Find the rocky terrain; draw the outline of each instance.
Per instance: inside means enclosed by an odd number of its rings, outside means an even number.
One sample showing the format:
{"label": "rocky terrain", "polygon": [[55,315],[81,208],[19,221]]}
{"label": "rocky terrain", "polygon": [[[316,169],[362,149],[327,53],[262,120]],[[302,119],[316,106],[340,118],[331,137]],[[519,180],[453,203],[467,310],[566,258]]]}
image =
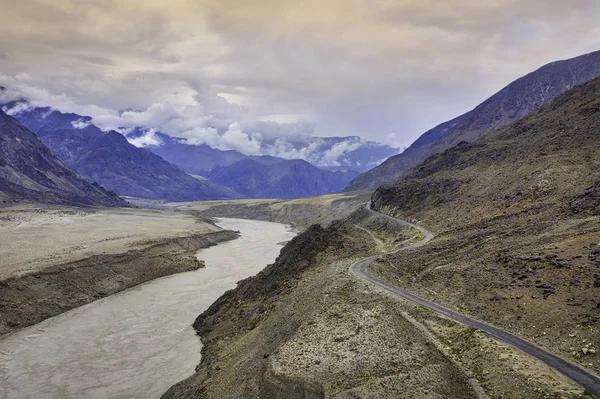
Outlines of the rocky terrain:
{"label": "rocky terrain", "polygon": [[203,266],[194,255],[198,249],[214,245],[220,242],[237,238],[237,233],[220,229],[216,226],[191,215],[139,210],[83,210],[75,208],[58,208],[10,207],[0,211],[0,256],[3,260],[0,270],[0,335],[15,329],[31,325],[68,310],[156,278],[176,273],[198,269]]}
{"label": "rocky terrain", "polygon": [[[598,323],[600,319],[600,223],[598,219],[598,164],[597,127],[600,123],[600,78],[573,89],[523,119],[470,144],[465,142],[430,158],[395,185],[378,189],[372,196],[374,209],[419,223],[436,233],[434,240],[422,247],[378,257],[370,266],[371,272],[386,282],[513,333],[575,363],[594,374],[600,372]],[[590,393],[536,360],[477,331],[444,318],[408,302],[388,296],[347,272],[354,261],[422,239],[419,233],[363,209],[325,227],[313,226],[285,246],[276,262],[223,296],[193,323],[204,344],[202,361],[193,376],[170,389],[164,398],[230,397],[351,398],[361,397],[460,398],[585,398]]]}
{"label": "rocky terrain", "polygon": [[[359,211],[325,229],[315,225],[286,245],[276,262],[254,277],[241,282],[236,289],[225,294],[195,321],[194,325],[203,342],[202,360],[194,375],[171,388],[163,398],[243,398],[252,397],[275,398],[367,398],[473,398],[506,397],[534,398],[545,397],[583,397],[581,389],[535,360],[474,330],[455,323],[409,303],[390,297],[349,273],[347,268],[357,259],[419,239],[418,233],[379,216]],[[387,266],[387,260],[381,257],[376,262]]]}
{"label": "rocky terrain", "polygon": [[45,146],[36,136],[17,121],[0,110],[0,194],[0,206],[12,203],[19,200],[26,200],[46,203],[85,206],[128,206],[127,202],[114,193],[106,190],[96,183],[90,183],[74,172]]}
{"label": "rocky terrain", "polygon": [[551,63],[513,82],[466,114],[444,123],[425,133],[407,149],[402,153],[390,158],[377,167],[355,178],[344,191],[375,189],[380,186],[394,182],[397,178],[417,165],[429,156],[439,153],[464,141],[472,142],[489,132],[509,124],[527,115],[571,88],[600,76],[600,51],[565,60]]}
{"label": "rocky terrain", "polygon": [[380,188],[373,196],[374,208],[408,219],[418,220],[436,233],[436,239],[427,247],[411,253],[391,256],[389,266],[376,268],[380,275],[426,297],[512,331],[596,373],[600,372],[600,361],[596,353],[599,346],[600,296],[600,223],[598,217],[600,154],[597,128],[600,123],[600,78],[571,90],[522,120],[488,135],[472,144],[464,143],[428,159],[412,173],[394,185]]}

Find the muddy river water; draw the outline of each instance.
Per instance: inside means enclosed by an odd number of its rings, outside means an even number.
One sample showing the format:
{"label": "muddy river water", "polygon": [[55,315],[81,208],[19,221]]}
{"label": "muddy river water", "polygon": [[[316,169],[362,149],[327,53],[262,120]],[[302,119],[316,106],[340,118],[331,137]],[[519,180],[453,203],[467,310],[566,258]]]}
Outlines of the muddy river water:
{"label": "muddy river water", "polygon": [[224,218],[219,224],[222,228],[241,231],[241,237],[198,252],[198,258],[205,261],[206,268],[159,279],[78,308],[7,336],[0,341],[0,398],[157,398],[175,383],[191,375],[199,362],[201,345],[191,326],[196,317],[227,290],[235,287],[237,281],[257,273],[276,258],[281,248],[280,243],[291,239],[294,235],[290,228],[281,224],[267,222]]}

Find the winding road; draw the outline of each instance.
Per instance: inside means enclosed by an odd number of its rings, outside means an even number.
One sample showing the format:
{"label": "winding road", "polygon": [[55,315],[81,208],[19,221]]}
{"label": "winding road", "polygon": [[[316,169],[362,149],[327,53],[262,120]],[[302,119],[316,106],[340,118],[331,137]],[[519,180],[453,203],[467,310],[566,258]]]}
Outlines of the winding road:
{"label": "winding road", "polygon": [[571,379],[595,395],[600,399],[600,378],[588,372],[574,364],[537,346],[532,343],[507,332],[444,307],[381,281],[369,274],[368,267],[374,259],[382,255],[395,253],[422,246],[431,240],[433,236],[428,230],[416,225],[372,210],[368,202],[365,209],[382,217],[388,218],[419,231],[425,236],[419,241],[398,249],[361,260],[350,266],[350,271],[354,274],[383,289],[395,295],[411,301],[449,318],[461,323],[477,329],[491,336],[509,344],[540,360],[555,370]]}

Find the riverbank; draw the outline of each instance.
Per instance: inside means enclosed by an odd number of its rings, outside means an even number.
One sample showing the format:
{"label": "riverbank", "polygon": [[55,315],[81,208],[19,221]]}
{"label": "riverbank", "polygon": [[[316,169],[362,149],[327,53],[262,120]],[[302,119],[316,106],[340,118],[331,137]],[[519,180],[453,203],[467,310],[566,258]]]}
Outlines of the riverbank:
{"label": "riverbank", "polygon": [[[400,247],[423,238],[418,232],[380,215],[370,213],[363,209],[325,229],[315,226],[306,231],[286,245],[276,263],[224,295],[198,317],[194,325],[203,342],[202,359],[193,376],[172,387],[163,397],[169,399],[204,397],[217,398],[357,398],[464,398],[517,397],[526,399],[551,398],[585,398],[582,388],[539,361],[474,329],[448,319],[415,304],[390,295],[347,271],[358,260],[373,256],[375,267],[391,267],[388,256],[381,256],[382,248]],[[409,258],[419,249],[402,252]]]}
{"label": "riverbank", "polygon": [[257,273],[276,258],[281,248],[278,242],[287,241],[295,236],[288,226],[260,221],[222,219],[217,222],[222,229],[240,231],[240,238],[198,251],[196,255],[206,266],[200,269],[159,278],[66,312],[30,327],[18,330],[0,340],[0,398],[13,399],[31,398],[92,399],[117,398],[157,398],[175,383],[191,375],[200,359],[201,343],[191,325],[195,317],[209,307],[219,296],[235,287],[237,282]]}
{"label": "riverbank", "polygon": [[74,308],[154,279],[176,273],[198,269],[203,265],[194,257],[195,251],[238,237],[237,233],[223,230],[212,224],[200,221],[192,215],[144,210],[132,210],[18,207],[10,209],[3,209],[0,215],[0,256],[2,263],[0,270],[0,334],[4,334],[36,323]]}
{"label": "riverbank", "polygon": [[336,220],[345,218],[369,200],[371,192],[353,192],[351,193],[342,193],[295,199],[256,199],[222,200],[170,203],[161,203],[154,201],[131,199],[132,203],[159,209],[172,210],[183,212],[192,212],[202,216],[211,217],[241,218],[246,219],[267,221],[291,225],[297,233],[301,232],[313,224],[319,224],[324,227]]}

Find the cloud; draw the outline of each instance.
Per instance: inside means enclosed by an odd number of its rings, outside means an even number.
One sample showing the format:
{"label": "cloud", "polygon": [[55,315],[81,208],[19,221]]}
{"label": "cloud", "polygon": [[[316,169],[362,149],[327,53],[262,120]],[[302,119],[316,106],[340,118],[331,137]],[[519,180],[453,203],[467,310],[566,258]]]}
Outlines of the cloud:
{"label": "cloud", "polygon": [[[2,109],[7,115],[11,116],[15,116],[22,112],[26,111],[32,107],[26,102],[17,102],[14,106],[10,107],[6,106],[2,107]],[[0,103],[4,103],[18,100],[18,97],[10,97],[8,96],[4,97],[7,101],[3,100],[3,98],[0,94]]]}
{"label": "cloud", "polygon": [[258,133],[247,134],[243,131],[239,123],[233,123],[228,129],[220,138],[220,142],[216,144],[216,148],[225,150],[226,149],[232,149],[250,155],[262,155],[262,136]]}
{"label": "cloud", "polygon": [[141,135],[137,137],[127,137],[127,140],[132,144],[137,147],[157,147],[163,144],[162,140],[156,135],[156,131],[153,129],[149,129]]}
{"label": "cloud", "polygon": [[340,158],[344,157],[347,154],[352,152],[361,147],[362,144],[358,138],[356,140],[352,140],[344,141],[336,143],[329,149],[324,152],[322,158],[322,162],[326,163],[327,165],[340,166]]}
{"label": "cloud", "polygon": [[310,136],[353,136],[407,146],[423,132],[470,109],[509,82],[546,63],[600,49],[600,4],[595,0],[496,0],[492,1],[468,0],[442,2],[431,0],[329,0],[323,1],[267,0],[259,2],[240,0],[158,1],[111,0],[96,2],[30,0],[3,4],[2,15],[11,24],[0,24],[0,55],[2,62],[0,85],[19,88],[34,105],[49,105],[60,110],[93,116],[95,124],[126,129],[137,124],[199,142],[227,143],[222,137],[235,124],[226,141],[233,145],[246,141],[252,152],[260,140],[264,152],[304,155],[314,153],[308,148],[296,148],[295,140],[311,145]]}
{"label": "cloud", "polygon": [[91,125],[91,121],[90,120],[80,119],[79,120],[71,122],[72,126],[77,129],[83,129]]}

